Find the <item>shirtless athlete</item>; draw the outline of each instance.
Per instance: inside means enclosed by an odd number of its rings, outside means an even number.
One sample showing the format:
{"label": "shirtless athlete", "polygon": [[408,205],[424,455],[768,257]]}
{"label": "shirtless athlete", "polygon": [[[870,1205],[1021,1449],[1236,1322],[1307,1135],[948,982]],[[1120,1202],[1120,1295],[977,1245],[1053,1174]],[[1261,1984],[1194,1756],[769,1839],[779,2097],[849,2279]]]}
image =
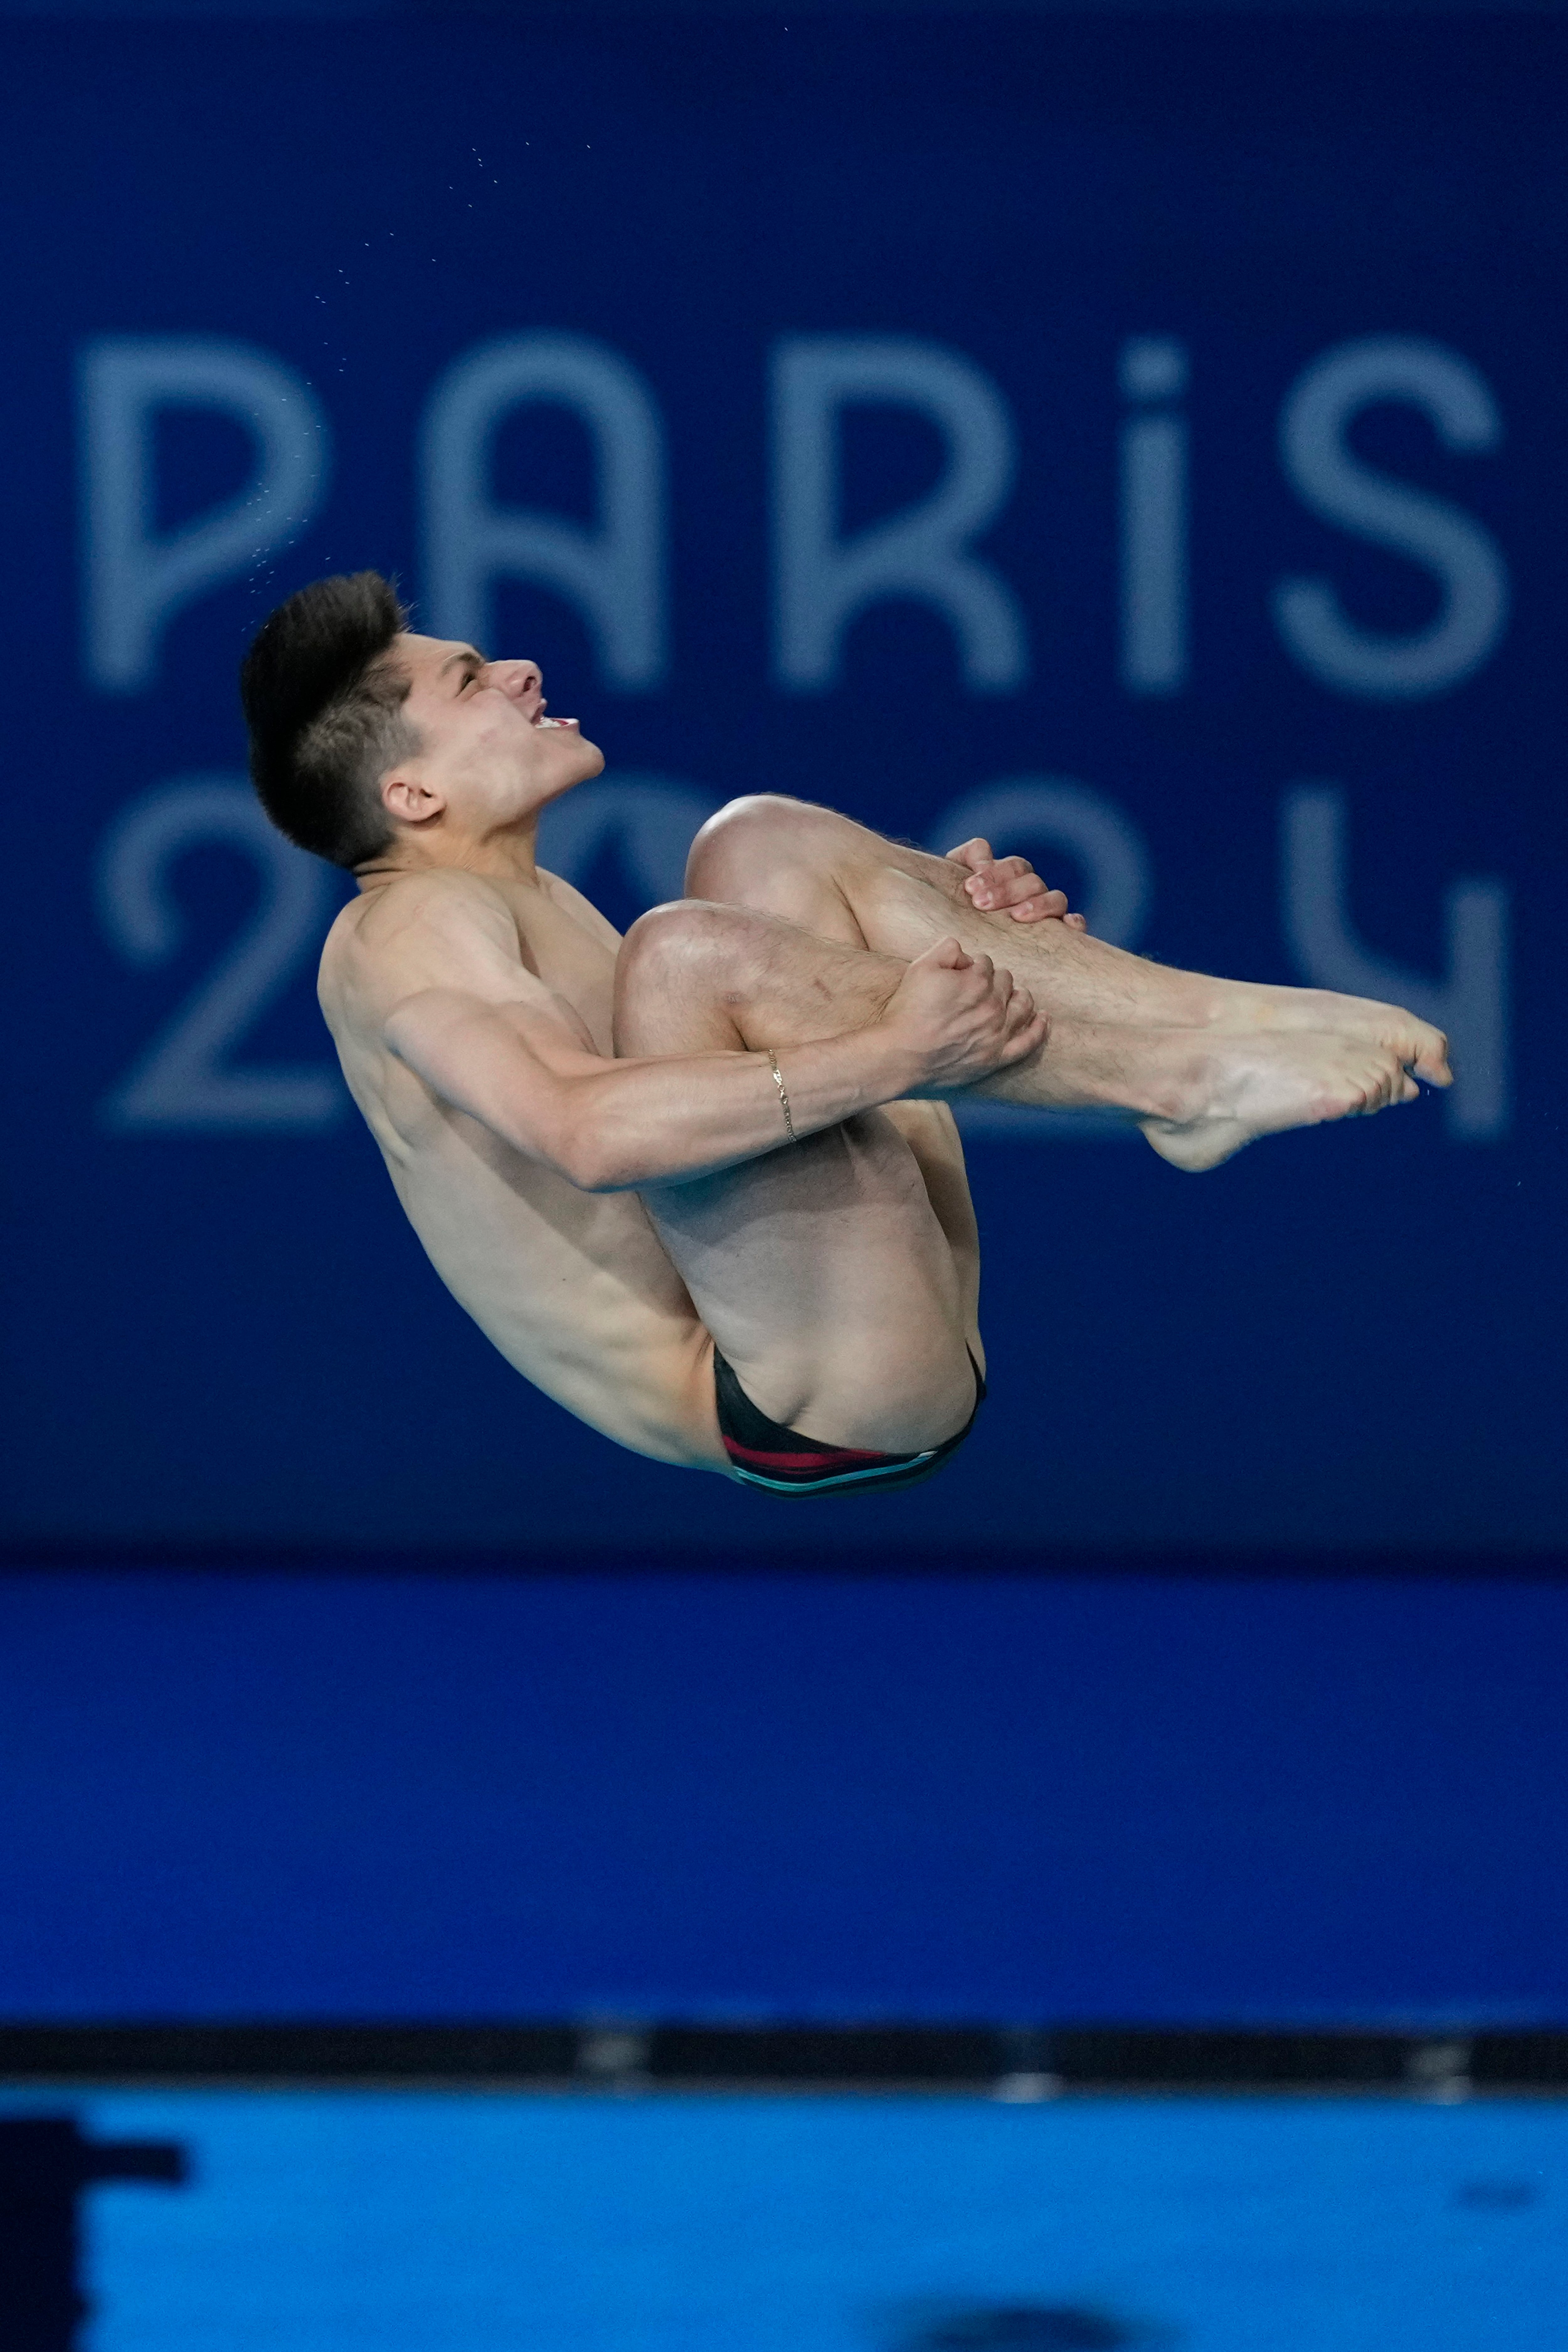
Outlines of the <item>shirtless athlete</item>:
{"label": "shirtless athlete", "polygon": [[515,1368],[589,1424],[641,1454],[787,1493],[887,1488],[929,1474],[963,1437],[983,1392],[978,1238],[948,1096],[964,1088],[1012,1104],[1121,1108],[1178,1168],[1207,1169],[1262,1134],[1382,1108],[1449,1080],[1444,1039],[1405,1011],[1344,997],[1218,981],[1160,967],[1092,940],[1024,862],[972,841],[945,860],[898,846],[823,808],[769,795],[733,802],[697,835],[683,900],[641,917],[623,940],[578,891],[534,864],[540,810],[604,764],[574,721],[547,716],[538,667],[411,633],[390,584],[365,572],[316,583],[279,608],[259,631],[241,674],[256,784],[269,814],[293,840],[353,872],[360,887],[326,940],[319,992],[350,1088],[382,1150],[403,1206],[441,1278]]}

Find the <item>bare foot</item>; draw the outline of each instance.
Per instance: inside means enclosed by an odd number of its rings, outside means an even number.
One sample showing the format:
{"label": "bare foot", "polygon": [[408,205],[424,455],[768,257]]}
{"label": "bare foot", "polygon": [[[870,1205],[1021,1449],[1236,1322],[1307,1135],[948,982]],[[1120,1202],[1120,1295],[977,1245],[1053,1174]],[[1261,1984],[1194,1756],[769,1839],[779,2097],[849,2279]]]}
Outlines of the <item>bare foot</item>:
{"label": "bare foot", "polygon": [[1138,1123],[1154,1151],[1189,1173],[1210,1170],[1260,1136],[1380,1110],[1418,1097],[1420,1089],[1406,1069],[1400,1046],[1341,1034],[1276,1032],[1211,1040],[1194,1091],[1197,1108],[1184,1118],[1143,1118]]}
{"label": "bare foot", "polygon": [[1452,1082],[1445,1035],[1402,1007],[1327,991],[1241,982],[1221,982],[1211,1025],[1224,1034],[1332,1034],[1384,1046],[1397,1055],[1401,1064],[1432,1085],[1447,1087]]}
{"label": "bare foot", "polygon": [[968,950],[992,953],[1032,994],[1055,1024],[1071,1024],[1096,1030],[1194,1030],[1209,1036],[1338,1035],[1386,1048],[1426,1082],[1444,1087],[1453,1082],[1442,1033],[1404,1008],[1345,994],[1226,980],[1178,970],[1127,952],[1053,919],[1019,927],[1002,914],[981,914],[964,898],[961,880],[939,891],[928,881],[891,866],[878,866],[869,888],[853,899],[854,917],[867,943],[878,951],[912,960],[946,932],[959,937]]}

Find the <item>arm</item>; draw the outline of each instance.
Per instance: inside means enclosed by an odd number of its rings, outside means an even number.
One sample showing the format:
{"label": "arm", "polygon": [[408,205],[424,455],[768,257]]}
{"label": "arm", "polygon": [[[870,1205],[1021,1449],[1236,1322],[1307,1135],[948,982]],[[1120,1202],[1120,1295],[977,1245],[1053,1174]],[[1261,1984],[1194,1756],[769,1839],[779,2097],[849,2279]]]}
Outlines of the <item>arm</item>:
{"label": "arm", "polygon": [[[689,1056],[607,1061],[579,1045],[566,1021],[548,1006],[494,1005],[456,990],[434,989],[405,1000],[386,1023],[385,1043],[440,1099],[468,1113],[522,1155],[552,1169],[582,1191],[606,1192],[704,1176],[778,1148],[788,1140],[779,1092],[766,1052],[721,1052]],[[786,1050],[786,1080],[795,1134],[802,1137],[910,1091],[921,1080],[920,1056],[877,1027]]]}
{"label": "arm", "polygon": [[[472,937],[462,941],[468,970],[437,977],[426,954],[422,984],[398,995],[383,1024],[383,1043],[436,1097],[478,1120],[508,1145],[587,1192],[612,1191],[703,1176],[778,1148],[788,1140],[779,1093],[765,1050],[613,1061],[598,1056],[569,1012],[512,957],[493,953],[487,970]],[[1042,1042],[1046,1027],[1027,994],[948,940],[910,965],[879,1021],[847,1034],[784,1049],[782,1060],[795,1136],[804,1137],[871,1107],[914,1093],[959,1087],[1023,1058]]]}

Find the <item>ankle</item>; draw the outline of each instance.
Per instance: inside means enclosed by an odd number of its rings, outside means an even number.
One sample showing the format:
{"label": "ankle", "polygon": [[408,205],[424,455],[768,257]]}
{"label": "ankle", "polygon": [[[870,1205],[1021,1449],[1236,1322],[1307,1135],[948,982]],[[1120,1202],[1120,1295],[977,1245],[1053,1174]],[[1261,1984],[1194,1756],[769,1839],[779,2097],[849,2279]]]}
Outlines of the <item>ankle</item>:
{"label": "ankle", "polygon": [[1187,1032],[1173,1033],[1173,1053],[1152,1076],[1149,1088],[1150,1103],[1143,1115],[1178,1125],[1188,1125],[1210,1114],[1213,1107],[1218,1073],[1218,1058],[1208,1047],[1192,1042]]}

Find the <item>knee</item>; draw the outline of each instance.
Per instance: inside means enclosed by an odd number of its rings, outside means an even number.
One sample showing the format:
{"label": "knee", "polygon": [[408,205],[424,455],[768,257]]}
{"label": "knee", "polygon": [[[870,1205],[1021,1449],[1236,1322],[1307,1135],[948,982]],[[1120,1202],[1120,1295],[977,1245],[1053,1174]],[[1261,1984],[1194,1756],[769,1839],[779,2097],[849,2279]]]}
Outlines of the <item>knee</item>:
{"label": "knee", "polygon": [[777,875],[780,866],[815,854],[824,828],[839,822],[831,813],[781,794],[760,793],[740,796],[718,811],[698,833],[689,856],[685,887],[695,898],[742,899],[748,884]]}
{"label": "knee", "polygon": [[708,968],[717,954],[732,952],[738,910],[688,898],[657,906],[637,918],[625,935],[617,959],[617,983],[632,976],[645,982]]}
{"label": "knee", "polygon": [[638,918],[625,936],[616,960],[612,1028],[616,1053],[623,1055],[703,1050],[731,1044],[731,1003],[742,988],[753,921],[740,909],[682,899],[656,907]]}
{"label": "knee", "polygon": [[616,963],[616,996],[634,987],[644,992],[658,988],[669,994],[700,990],[705,993],[739,985],[757,969],[765,953],[766,920],[747,908],[689,898],[658,906],[637,919],[623,939]]}

